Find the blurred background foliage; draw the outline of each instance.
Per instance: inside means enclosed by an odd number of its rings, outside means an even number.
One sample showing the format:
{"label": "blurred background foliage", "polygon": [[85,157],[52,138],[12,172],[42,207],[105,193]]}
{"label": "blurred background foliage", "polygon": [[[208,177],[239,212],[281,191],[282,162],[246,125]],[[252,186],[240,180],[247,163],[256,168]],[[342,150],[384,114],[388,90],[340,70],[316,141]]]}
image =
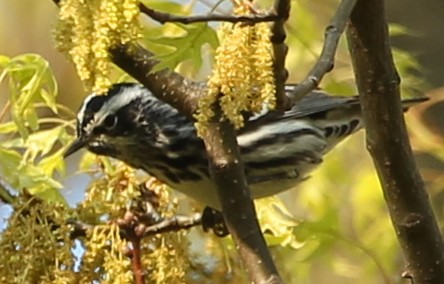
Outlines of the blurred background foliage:
{"label": "blurred background foliage", "polygon": [[[59,234],[66,233],[63,221],[72,216],[99,225],[123,214],[129,200],[141,195],[133,183],[140,175],[111,161],[82,153],[64,163],[60,154],[73,134],[75,111],[86,94],[73,66],[54,47],[52,32],[57,19],[58,9],[51,1],[0,1],[0,81],[0,176],[19,189],[26,188],[28,193],[37,195],[45,201],[63,201],[69,206],[52,205],[26,214],[41,222],[25,222],[15,213],[37,202],[33,197],[24,198],[13,207],[0,202],[0,227],[4,230],[0,238],[0,249],[3,253],[0,268],[1,283],[78,283],[100,279],[104,283],[131,282],[130,277],[117,267],[127,267],[128,263],[102,253],[96,264],[90,252],[102,247],[94,242],[65,246],[52,246],[44,241],[48,224],[43,213],[58,212],[63,215],[51,215],[51,221],[60,225]],[[338,146],[325,160],[323,166],[295,190],[258,202],[258,213],[279,269],[287,283],[403,283],[400,275],[404,268],[403,260],[372,163],[365,148],[365,134],[360,132]],[[437,1],[389,0],[387,5],[396,62],[401,75],[403,96],[426,94],[432,100],[408,111],[407,121],[418,162],[441,227],[444,223],[444,114],[443,39],[440,29],[444,23],[444,4]],[[169,234],[163,238],[148,238],[144,262],[150,270],[151,282],[171,281],[193,283],[238,283],[245,280],[230,239],[216,239],[196,228],[187,233]],[[174,67],[183,74],[197,80],[205,80],[210,73],[214,48],[217,44],[217,24],[188,26],[172,24],[159,25],[141,15],[144,30],[142,42],[162,60],[161,67]],[[324,29],[339,1],[292,0],[292,14],[287,26],[289,51],[287,62],[291,82],[297,82],[304,78],[322,48]],[[335,69],[325,77],[320,87],[333,94],[354,95],[356,91],[346,44],[342,39],[336,59]],[[161,10],[185,15],[209,12],[217,1],[204,0],[177,2],[145,0],[146,5]],[[41,262],[46,270],[23,273],[15,263],[49,250],[60,263]],[[171,214],[170,209],[188,213],[197,205],[174,192],[173,203],[165,202],[164,214]],[[25,224],[31,237],[36,234],[43,237],[35,239],[17,238],[17,224]],[[129,80],[120,70],[111,70],[111,81]],[[84,247],[88,247],[82,266],[66,259],[84,254]],[[109,274],[102,279],[103,271],[94,271],[98,264],[106,267]],[[229,6],[224,2],[215,9],[223,13],[229,11]],[[259,4],[268,8],[270,0],[261,0]],[[16,238],[13,250],[9,245],[10,238]],[[106,266],[107,259],[120,265]],[[111,198],[116,191],[123,198]],[[106,192],[104,188],[112,188],[115,192]],[[96,234],[96,242],[104,237]],[[70,269],[81,272],[70,274]]]}

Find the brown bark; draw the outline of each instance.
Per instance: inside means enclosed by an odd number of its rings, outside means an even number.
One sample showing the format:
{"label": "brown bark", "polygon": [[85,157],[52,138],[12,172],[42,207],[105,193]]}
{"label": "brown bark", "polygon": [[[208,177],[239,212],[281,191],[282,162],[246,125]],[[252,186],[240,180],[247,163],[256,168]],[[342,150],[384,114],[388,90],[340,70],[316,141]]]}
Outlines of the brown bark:
{"label": "brown bark", "polygon": [[235,242],[243,264],[252,282],[257,284],[262,283],[275,284],[282,282],[267,247],[258,222],[253,202],[250,196],[250,192],[245,178],[243,164],[240,156],[240,152],[237,145],[235,128],[226,120],[222,120],[221,110],[219,106],[214,106],[215,110],[215,116],[205,135],[204,140],[209,160],[209,167],[212,178],[217,186],[219,198],[222,205],[223,213],[226,224]]}
{"label": "brown bark", "polygon": [[359,0],[353,10],[347,32],[347,38],[353,62],[357,84],[360,95],[367,136],[367,147],[372,157],[379,177],[392,221],[407,264],[407,271],[404,275],[412,279],[413,283],[444,283],[444,244],[421,177],[416,166],[407,133],[401,107],[399,86],[400,80],[394,65],[389,40],[383,0]]}

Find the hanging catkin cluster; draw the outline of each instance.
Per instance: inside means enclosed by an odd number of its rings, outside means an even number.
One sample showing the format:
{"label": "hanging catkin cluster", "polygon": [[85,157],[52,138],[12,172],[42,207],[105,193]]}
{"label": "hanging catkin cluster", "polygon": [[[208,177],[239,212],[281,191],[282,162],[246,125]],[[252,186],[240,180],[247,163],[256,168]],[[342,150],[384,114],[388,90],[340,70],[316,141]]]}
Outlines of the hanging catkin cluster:
{"label": "hanging catkin cluster", "polygon": [[75,64],[80,79],[84,82],[86,89],[100,92],[106,89],[110,84],[108,80],[109,70],[109,60],[108,49],[117,44],[123,44],[140,37],[141,33],[141,27],[138,21],[139,10],[137,0],[64,0],[60,2],[59,19],[55,33],[56,44],[58,50],[66,54],[71,61]]}
{"label": "hanging catkin cluster", "polygon": [[[252,25],[241,23],[222,25],[222,45],[216,50],[215,64],[212,75],[208,82],[208,94],[199,103],[199,108],[196,117],[198,121],[197,125],[201,135],[205,129],[205,125],[213,116],[212,105],[219,98],[222,111],[227,119],[238,128],[243,126],[244,121],[241,111],[259,112],[265,104],[272,108],[275,103],[275,94],[273,70],[273,60],[272,45],[270,41],[271,31],[266,23],[260,23]],[[234,11],[235,15],[250,15],[250,5],[238,5]]]}

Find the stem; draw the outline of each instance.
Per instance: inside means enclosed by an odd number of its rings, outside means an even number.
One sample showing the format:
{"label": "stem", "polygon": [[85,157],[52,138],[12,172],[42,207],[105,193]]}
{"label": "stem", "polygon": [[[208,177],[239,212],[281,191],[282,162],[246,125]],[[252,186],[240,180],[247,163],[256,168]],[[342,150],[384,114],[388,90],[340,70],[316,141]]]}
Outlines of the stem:
{"label": "stem", "polygon": [[134,236],[131,240],[132,246],[133,246],[131,258],[133,274],[134,274],[134,279],[136,284],[143,284],[145,283],[143,269],[141,261],[141,254],[140,239],[138,236]]}
{"label": "stem", "polygon": [[329,24],[325,30],[325,38],[323,48],[320,56],[316,63],[302,82],[296,86],[293,92],[289,97],[289,98],[293,104],[315,89],[321,81],[324,75],[333,69],[335,56],[339,40],[345,28],[350,15],[357,0],[342,0]]}
{"label": "stem", "polygon": [[214,106],[215,116],[209,124],[204,139],[209,161],[209,167],[212,178],[216,185],[225,221],[229,231],[233,238],[242,261],[252,283],[282,283],[267,247],[258,222],[255,209],[245,177],[243,165],[237,143],[234,127],[225,119],[221,119],[222,115],[220,105]]}

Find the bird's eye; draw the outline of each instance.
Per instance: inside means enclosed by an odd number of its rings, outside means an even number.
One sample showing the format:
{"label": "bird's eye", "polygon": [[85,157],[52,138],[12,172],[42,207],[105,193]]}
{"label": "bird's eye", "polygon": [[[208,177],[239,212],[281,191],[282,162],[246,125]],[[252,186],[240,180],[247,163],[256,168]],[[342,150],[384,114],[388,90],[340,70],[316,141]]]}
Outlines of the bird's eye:
{"label": "bird's eye", "polygon": [[103,123],[104,127],[108,129],[113,129],[117,124],[118,119],[116,115],[111,114],[106,117]]}

